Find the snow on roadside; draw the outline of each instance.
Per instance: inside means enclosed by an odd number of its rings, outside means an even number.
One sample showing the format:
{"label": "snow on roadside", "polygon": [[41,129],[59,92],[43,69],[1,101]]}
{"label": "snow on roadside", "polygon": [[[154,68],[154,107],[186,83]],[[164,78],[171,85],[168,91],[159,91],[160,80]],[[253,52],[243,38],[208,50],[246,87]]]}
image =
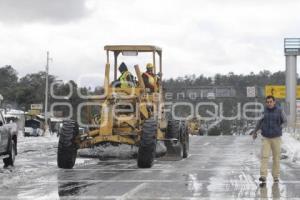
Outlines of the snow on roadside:
{"label": "snow on roadside", "polygon": [[6,186],[10,184],[21,183],[25,183],[29,181],[34,179],[34,177],[42,176],[42,174],[46,174],[52,170],[56,170],[56,163],[53,161],[56,161],[56,153],[58,138],[54,135],[35,137],[25,137],[24,138],[22,134],[18,136],[18,155],[16,156],[15,165],[14,167],[10,167],[6,169],[0,167],[0,188]]}
{"label": "snow on roadside", "polygon": [[295,139],[292,135],[291,133],[284,132],[282,138],[282,148],[286,151],[285,153],[292,162],[299,162],[300,164],[300,141]]}

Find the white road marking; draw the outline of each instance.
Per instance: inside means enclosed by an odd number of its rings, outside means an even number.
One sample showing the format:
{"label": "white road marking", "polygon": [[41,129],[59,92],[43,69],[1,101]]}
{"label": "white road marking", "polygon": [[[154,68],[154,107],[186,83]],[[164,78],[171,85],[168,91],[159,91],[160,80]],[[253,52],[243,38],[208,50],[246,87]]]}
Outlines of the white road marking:
{"label": "white road marking", "polygon": [[143,184],[140,184],[131,190],[124,194],[119,198],[116,200],[123,200],[130,199],[133,195],[146,186],[146,183],[141,183]]}
{"label": "white road marking", "polygon": [[[54,180],[42,180],[34,181],[32,182],[45,183],[57,183],[57,182],[61,183],[78,182],[97,183],[193,183],[193,181],[175,180],[131,180],[102,180],[79,179],[74,180],[70,179],[71,180],[58,180],[60,181]],[[280,181],[281,184],[300,184],[300,181]],[[232,180],[227,181],[229,180],[220,181],[220,185],[232,183],[233,178]],[[249,181],[243,180],[238,180],[239,184],[249,184]],[[210,183],[213,181],[209,180],[199,180],[199,183]]]}
{"label": "white road marking", "polygon": [[[207,152],[206,154],[201,154],[191,153],[188,155],[195,156],[203,156],[207,157],[208,156]],[[222,158],[224,156],[231,156],[229,157],[234,156],[238,155],[236,154],[222,154]]]}
{"label": "white road marking", "polygon": [[[181,169],[177,170],[175,167],[174,170],[170,170],[170,168],[168,169],[150,169],[146,170],[130,169],[76,169],[72,170],[72,172],[77,171],[104,171],[99,173],[115,173],[119,171],[130,171],[142,173],[149,173],[155,171],[160,171],[164,172],[166,171],[172,173],[175,169],[177,173],[178,172],[186,172],[186,170],[185,169]],[[205,168],[193,169],[189,171],[243,171],[243,169],[240,169],[238,166],[237,169],[234,169],[234,167],[226,167],[227,165],[223,165],[225,166],[223,169],[222,167],[218,168]],[[251,170],[255,171],[259,170],[259,168],[252,168]],[[284,170],[287,171],[300,171],[300,169],[298,170]]]}
{"label": "white road marking", "polygon": [[[144,197],[132,198],[130,199],[135,200],[166,200],[170,200],[174,199],[181,200],[200,200],[198,199],[205,200],[218,199],[222,199],[231,200],[236,198],[230,197],[215,198],[209,197],[187,197],[189,196],[181,197],[164,197],[142,196]],[[118,196],[106,196],[102,198],[105,199],[118,199]],[[242,199],[248,200],[256,199],[253,197],[243,197]],[[291,198],[294,199],[296,198]]]}
{"label": "white road marking", "polygon": [[[112,173],[120,171],[135,171],[141,173],[147,173],[155,171],[168,171],[173,172],[170,168],[166,169],[162,168],[163,169],[146,169],[148,170],[142,169],[100,169],[102,168],[96,169],[91,168],[89,169],[73,169],[69,171],[71,172],[69,173],[76,171],[104,171],[103,173]],[[192,169],[189,171],[244,171],[244,169],[240,169],[240,167],[238,166],[229,166],[225,164],[224,167],[212,168],[204,168]],[[300,171],[300,169],[285,169],[281,171],[287,171],[296,172]],[[251,171],[255,172],[256,171],[261,169],[258,167],[251,167]],[[186,172],[186,170],[184,169],[179,169],[173,168],[176,169],[176,172]],[[55,171],[59,171],[62,169],[58,169]],[[66,170],[67,173],[69,170]],[[237,169],[234,168],[236,167]],[[99,172],[101,173],[103,172]],[[106,171],[108,172],[105,172]]]}

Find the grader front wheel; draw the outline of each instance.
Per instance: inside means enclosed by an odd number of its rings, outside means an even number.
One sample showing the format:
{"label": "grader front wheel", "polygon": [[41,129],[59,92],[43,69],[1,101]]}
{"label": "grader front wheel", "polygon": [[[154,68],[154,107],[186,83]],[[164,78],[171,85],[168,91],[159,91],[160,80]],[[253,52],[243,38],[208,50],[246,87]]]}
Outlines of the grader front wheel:
{"label": "grader front wheel", "polygon": [[57,164],[59,168],[68,169],[72,169],[75,164],[77,153],[77,145],[76,145],[74,140],[76,136],[77,136],[79,132],[79,128],[77,122],[69,120],[68,121],[64,121],[63,124],[62,131],[60,135],[59,140],[57,155]]}
{"label": "grader front wheel", "polygon": [[137,164],[139,168],[148,168],[152,167],[154,161],[156,150],[156,144],[157,142],[156,137],[157,127],[157,123],[156,121],[152,119],[148,119],[147,121],[146,119],[143,125],[141,139],[138,151]]}

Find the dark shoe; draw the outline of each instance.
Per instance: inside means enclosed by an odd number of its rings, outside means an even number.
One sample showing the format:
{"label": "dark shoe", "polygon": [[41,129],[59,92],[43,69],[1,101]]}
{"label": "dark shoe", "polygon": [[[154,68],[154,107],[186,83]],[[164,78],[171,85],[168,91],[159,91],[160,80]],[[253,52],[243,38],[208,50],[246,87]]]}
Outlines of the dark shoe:
{"label": "dark shoe", "polygon": [[266,182],[266,178],[261,176],[259,179],[259,181],[264,182]]}
{"label": "dark shoe", "polygon": [[275,177],[274,179],[274,183],[279,183],[279,178]]}
{"label": "dark shoe", "polygon": [[266,182],[262,182],[258,185],[262,188],[266,187]]}

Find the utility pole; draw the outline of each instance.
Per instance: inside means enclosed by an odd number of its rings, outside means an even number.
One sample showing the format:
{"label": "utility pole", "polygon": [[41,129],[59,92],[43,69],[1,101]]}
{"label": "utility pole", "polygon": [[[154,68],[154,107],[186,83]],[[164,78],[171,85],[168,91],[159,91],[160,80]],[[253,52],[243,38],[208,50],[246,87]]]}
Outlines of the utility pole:
{"label": "utility pole", "polygon": [[286,111],[288,123],[288,128],[290,128],[295,129],[296,119],[296,101],[297,95],[296,91],[297,85],[297,58],[300,54],[300,38],[285,38],[284,41],[284,49],[286,60],[286,96],[285,100],[287,108]]}
{"label": "utility pole", "polygon": [[0,93],[0,109],[1,107],[2,101],[5,99],[3,97]]}
{"label": "utility pole", "polygon": [[44,130],[46,134],[46,131],[49,131],[48,118],[48,84],[49,86],[48,80],[49,66],[49,62],[51,59],[49,56],[49,51],[47,51],[47,55],[46,70],[46,80],[45,95],[45,113],[44,111],[45,115],[44,113],[45,117],[45,130]]}

